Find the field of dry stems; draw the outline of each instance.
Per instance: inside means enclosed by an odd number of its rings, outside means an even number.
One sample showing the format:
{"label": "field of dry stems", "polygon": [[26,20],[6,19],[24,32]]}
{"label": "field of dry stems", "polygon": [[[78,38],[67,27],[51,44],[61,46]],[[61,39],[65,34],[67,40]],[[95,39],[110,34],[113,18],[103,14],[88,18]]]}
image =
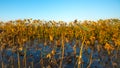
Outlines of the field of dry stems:
{"label": "field of dry stems", "polygon": [[46,21],[27,19],[23,19],[25,20],[19,20],[4,22],[0,21],[0,68],[120,68],[120,20],[118,19],[110,19],[94,21],[82,21],[75,20],[72,22],[67,23],[63,21],[55,22],[57,21]]}

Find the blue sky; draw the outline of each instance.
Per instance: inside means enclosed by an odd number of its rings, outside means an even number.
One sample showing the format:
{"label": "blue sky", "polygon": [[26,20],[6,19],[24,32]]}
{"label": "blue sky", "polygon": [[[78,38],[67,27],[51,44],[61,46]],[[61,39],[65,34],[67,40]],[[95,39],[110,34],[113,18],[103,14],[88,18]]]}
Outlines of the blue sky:
{"label": "blue sky", "polygon": [[73,21],[74,19],[83,20],[96,20],[101,19],[116,18],[120,18],[120,0],[0,0],[0,20],[5,21],[19,19],[23,19],[27,18],[28,19],[30,18],[44,20],[53,20],[60,21],[58,20],[69,21]]}

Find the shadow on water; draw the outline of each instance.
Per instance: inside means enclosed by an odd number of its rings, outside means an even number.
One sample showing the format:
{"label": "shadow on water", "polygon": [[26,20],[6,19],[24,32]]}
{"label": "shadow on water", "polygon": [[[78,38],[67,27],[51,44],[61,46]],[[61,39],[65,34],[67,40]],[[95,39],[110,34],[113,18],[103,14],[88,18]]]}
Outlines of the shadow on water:
{"label": "shadow on water", "polygon": [[[26,58],[27,68],[41,68],[45,67],[50,68],[58,68],[60,63],[61,55],[61,47],[52,47],[51,49],[51,45],[47,46],[45,46],[41,43],[42,44],[35,45],[34,47],[32,46],[28,48],[27,49],[26,54]],[[119,62],[118,61],[117,62],[118,58],[114,58],[115,56],[112,57],[112,60],[111,57],[107,54],[108,53],[104,51],[99,52],[96,50],[94,50],[92,55],[92,59],[93,59],[91,64],[90,67],[91,68],[113,68],[111,60],[113,61],[117,64],[118,64],[118,68],[120,66]],[[77,45],[76,48],[76,54],[74,54],[74,50],[73,49],[74,45],[74,41],[71,45],[70,43],[65,43],[65,51],[64,58],[62,66],[64,68],[77,68],[77,56],[79,56],[79,51],[80,49]],[[3,61],[4,67],[5,68],[16,68],[18,67],[17,62],[18,64],[18,57],[16,52],[12,52],[12,50],[10,49],[5,49],[1,51],[0,52],[0,63],[2,63]],[[91,49],[89,48],[83,50],[82,61],[83,61],[81,67],[83,68],[87,68],[89,64],[90,60]],[[24,50],[23,50],[19,52],[20,56],[20,60],[21,68],[24,68],[25,65],[23,64],[25,63],[24,58]],[[55,55],[51,56],[51,58],[46,56],[48,55],[48,54],[52,52],[52,50],[55,50]],[[0,64],[0,68],[2,68],[2,64]]]}

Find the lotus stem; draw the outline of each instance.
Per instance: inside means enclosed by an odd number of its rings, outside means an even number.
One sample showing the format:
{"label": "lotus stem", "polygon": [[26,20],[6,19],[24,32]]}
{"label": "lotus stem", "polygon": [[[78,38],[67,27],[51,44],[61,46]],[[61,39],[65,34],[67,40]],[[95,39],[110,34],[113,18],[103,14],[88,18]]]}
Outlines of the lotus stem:
{"label": "lotus stem", "polygon": [[20,68],[20,59],[19,52],[17,52],[18,56],[18,68]]}
{"label": "lotus stem", "polygon": [[62,68],[62,64],[64,57],[64,42],[63,33],[62,36],[62,55],[60,63],[60,68]]}
{"label": "lotus stem", "polygon": [[88,64],[87,68],[91,68],[90,67],[92,63],[92,60],[93,50],[91,50],[90,58],[89,65]]}
{"label": "lotus stem", "polygon": [[27,68],[26,61],[26,55],[27,49],[25,47],[24,52],[24,62],[25,66],[23,67]]}
{"label": "lotus stem", "polygon": [[78,68],[81,68],[82,60],[82,52],[85,40],[84,36],[83,38],[82,45],[81,44],[80,53],[78,59]]}

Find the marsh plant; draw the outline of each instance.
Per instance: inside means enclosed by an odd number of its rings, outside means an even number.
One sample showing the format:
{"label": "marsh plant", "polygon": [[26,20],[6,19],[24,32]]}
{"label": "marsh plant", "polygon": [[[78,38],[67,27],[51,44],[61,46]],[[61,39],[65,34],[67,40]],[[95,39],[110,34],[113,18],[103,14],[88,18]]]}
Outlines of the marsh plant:
{"label": "marsh plant", "polygon": [[120,68],[120,41],[120,20],[118,19],[110,19],[94,21],[80,21],[76,20],[67,23],[63,21],[55,22],[57,21],[46,21],[27,19],[23,19],[25,20],[19,20],[4,22],[0,22],[0,67],[3,68],[29,68],[27,67],[34,68],[45,68],[43,67],[50,68],[67,68],[71,65],[72,68],[89,68],[93,67],[102,68],[108,67],[109,68]]}

